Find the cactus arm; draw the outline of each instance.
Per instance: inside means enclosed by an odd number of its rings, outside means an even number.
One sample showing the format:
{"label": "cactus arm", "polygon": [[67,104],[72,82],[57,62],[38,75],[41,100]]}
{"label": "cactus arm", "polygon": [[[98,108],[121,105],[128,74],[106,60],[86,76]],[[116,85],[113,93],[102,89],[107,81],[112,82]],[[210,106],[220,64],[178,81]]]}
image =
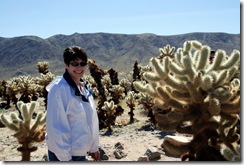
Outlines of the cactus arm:
{"label": "cactus arm", "polygon": [[14,123],[12,123],[9,121],[8,121],[6,117],[2,114],[1,116],[1,120],[4,124],[5,125],[9,128],[14,131],[18,131],[19,129],[18,125]]}
{"label": "cactus arm", "polygon": [[211,70],[219,70],[220,68],[221,63],[223,62],[226,56],[226,55],[225,51],[219,50],[216,52],[215,59],[212,64],[207,71],[207,72]]}
{"label": "cactus arm", "polygon": [[153,82],[151,81],[159,81],[160,79],[160,77],[156,74],[152,72],[147,72],[143,74],[143,78],[144,76],[145,80]]}
{"label": "cactus arm", "polygon": [[175,63],[171,63],[173,64],[169,65],[169,69],[175,74],[179,76],[182,76],[187,74],[187,71]]}
{"label": "cactus arm", "polygon": [[36,130],[38,126],[39,126],[44,115],[43,113],[38,113],[38,115],[37,115],[35,120],[33,124],[30,128],[30,131],[33,132],[35,131],[33,130]]}
{"label": "cactus arm", "polygon": [[184,92],[187,91],[185,87],[186,86],[184,86],[182,81],[179,81],[181,80],[177,78],[172,76],[173,75],[168,75],[168,76],[164,81],[165,83],[169,85],[173,88]]}
{"label": "cactus arm", "polygon": [[240,60],[240,52],[236,50],[234,50],[228,59],[229,60],[227,60],[223,63],[222,64],[220,68],[221,69],[228,69],[237,64]]}
{"label": "cactus arm", "polygon": [[180,92],[177,90],[173,90],[171,93],[172,97],[176,99],[179,99],[185,101],[190,101],[192,97],[191,96],[188,92]]}
{"label": "cactus arm", "polygon": [[165,65],[162,66],[159,60],[160,59],[154,58],[153,58],[150,60],[151,64],[155,70],[155,72],[160,78],[167,77],[167,73],[166,70],[168,69],[166,69],[168,66],[166,62],[169,60],[165,60]]}
{"label": "cactus arm", "polygon": [[196,69],[199,70],[203,70],[207,65],[209,61],[210,48],[207,46],[203,46],[201,52],[199,56],[199,59],[197,59],[196,64]]}
{"label": "cactus arm", "polygon": [[201,50],[202,46],[202,43],[198,42],[200,41],[194,40],[191,42],[193,48],[195,48],[197,50]]}

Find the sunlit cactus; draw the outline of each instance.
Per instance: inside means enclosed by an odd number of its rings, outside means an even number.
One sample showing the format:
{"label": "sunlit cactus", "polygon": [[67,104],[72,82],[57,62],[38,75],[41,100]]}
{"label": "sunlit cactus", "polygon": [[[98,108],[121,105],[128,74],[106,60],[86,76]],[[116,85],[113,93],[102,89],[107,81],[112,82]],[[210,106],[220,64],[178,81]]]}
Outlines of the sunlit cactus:
{"label": "sunlit cactus", "polygon": [[46,86],[54,79],[55,75],[50,72],[46,73],[48,74],[42,74],[41,72],[40,77],[38,77],[36,78],[37,84],[38,84],[44,87]]}
{"label": "sunlit cactus", "polygon": [[12,112],[8,117],[2,113],[1,117],[1,121],[10,129],[15,132],[13,136],[14,136],[21,145],[21,147],[18,147],[17,150],[22,153],[22,161],[30,161],[31,152],[36,151],[37,147],[32,145],[34,144],[32,143],[44,141],[45,137],[45,122],[46,114],[42,112],[38,112],[34,120],[32,117],[34,112],[36,112],[39,108],[39,103],[35,101],[33,101],[30,103],[25,103],[21,101],[17,102],[17,106],[20,110],[23,117],[23,119],[20,119],[17,114],[18,113]]}
{"label": "sunlit cactus", "polygon": [[124,93],[125,93],[126,96],[127,94],[127,92],[131,90],[131,86],[132,84],[128,79],[124,78],[119,81],[119,85],[125,89]]}
{"label": "sunlit cactus", "polygon": [[89,85],[90,85],[91,88],[93,88],[97,86],[97,85],[94,79],[91,75],[84,75],[82,79]]}
{"label": "sunlit cactus", "polygon": [[[147,94],[152,97],[157,108],[154,112],[157,123],[159,128],[166,132],[176,131],[183,134],[189,134],[193,136],[193,140],[186,144],[187,149],[187,153],[179,153],[184,155],[184,159],[188,158],[192,160],[219,160],[223,157],[211,157],[210,155],[203,157],[201,153],[207,152],[210,148],[219,153],[221,147],[225,146],[230,148],[234,153],[238,153],[233,146],[239,139],[235,128],[240,112],[240,79],[236,75],[239,69],[240,55],[239,50],[235,50],[228,56],[225,51],[220,49],[216,51],[213,63],[209,63],[209,58],[211,49],[208,45],[203,45],[197,41],[187,41],[183,44],[183,48],[178,48],[174,55],[173,59],[167,56],[160,59],[152,57],[149,64],[153,71],[144,72],[143,77],[148,83],[144,84],[137,82],[133,83],[136,90]],[[166,139],[163,146],[167,150],[171,150]],[[179,151],[182,146],[179,147]]]}
{"label": "sunlit cactus", "polygon": [[116,116],[115,116],[117,105],[115,105],[113,101],[108,102],[107,100],[105,103],[104,101],[104,104],[102,108],[106,113],[106,118],[107,116],[105,123],[105,124],[108,128],[108,131],[112,132],[110,131],[112,131],[112,127],[111,126],[115,124]]}
{"label": "sunlit cactus", "polygon": [[140,93],[137,94],[138,99],[136,100],[138,100],[138,104],[141,104],[143,106],[144,110],[148,111],[148,113],[147,117],[149,117],[150,122],[155,125],[156,123],[155,117],[153,113],[153,109],[154,105],[152,97],[151,98],[148,94],[140,92]]}
{"label": "sunlit cactus", "polygon": [[171,47],[170,45],[166,45],[165,47],[161,48],[159,48],[160,54],[158,57],[160,59],[165,58],[163,57],[167,56],[171,58],[174,58],[174,55],[175,47]]}
{"label": "sunlit cactus", "polygon": [[49,68],[49,63],[46,61],[42,61],[37,63],[37,68],[39,72],[39,73],[46,74],[50,71],[48,70]]}
{"label": "sunlit cactus", "polygon": [[124,87],[123,87],[119,85],[112,85],[112,86],[109,90],[111,94],[112,100],[113,100],[115,104],[119,104],[120,99],[122,98],[125,90]]}
{"label": "sunlit cactus", "polygon": [[231,161],[241,161],[241,150],[240,145],[236,145],[235,148],[236,146],[236,151],[239,151],[236,153],[234,153],[233,150],[232,150],[229,148],[228,147],[221,150],[222,155],[224,156],[226,160]]}
{"label": "sunlit cactus", "polygon": [[16,78],[11,78],[13,79],[8,80],[6,84],[6,96],[5,96],[7,100],[7,107],[10,107],[10,101],[12,101],[14,105],[16,105],[18,100],[17,94],[18,95],[20,91],[19,92],[18,83],[19,83]]}
{"label": "sunlit cactus", "polygon": [[30,75],[26,76],[20,76],[16,78],[17,83],[18,81],[17,86],[18,90],[21,95],[21,98],[20,96],[19,101],[23,101],[23,102],[27,103],[31,101],[32,101],[32,96],[38,93],[39,86],[36,83],[35,78],[30,76]]}
{"label": "sunlit cactus", "polygon": [[110,89],[108,88],[112,87],[111,79],[110,79],[109,75],[104,75],[102,78],[101,83],[102,81],[103,86],[107,89]]}

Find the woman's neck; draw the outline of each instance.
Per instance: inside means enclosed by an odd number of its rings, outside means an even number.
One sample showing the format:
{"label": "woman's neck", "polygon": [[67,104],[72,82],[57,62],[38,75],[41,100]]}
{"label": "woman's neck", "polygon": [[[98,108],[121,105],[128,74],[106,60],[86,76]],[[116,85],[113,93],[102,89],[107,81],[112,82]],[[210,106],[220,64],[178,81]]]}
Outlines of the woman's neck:
{"label": "woman's neck", "polygon": [[69,74],[72,80],[78,85],[80,81],[80,78],[78,77],[72,76],[72,74]]}

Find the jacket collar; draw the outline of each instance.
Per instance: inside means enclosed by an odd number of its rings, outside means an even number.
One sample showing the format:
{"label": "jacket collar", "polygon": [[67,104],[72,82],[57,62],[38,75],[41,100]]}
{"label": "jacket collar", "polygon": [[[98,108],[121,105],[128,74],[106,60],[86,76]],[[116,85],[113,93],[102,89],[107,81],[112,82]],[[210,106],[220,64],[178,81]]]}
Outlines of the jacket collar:
{"label": "jacket collar", "polygon": [[[74,89],[76,97],[77,96],[81,96],[82,100],[86,102],[89,102],[87,98],[83,95],[81,94],[76,84],[71,77],[67,70],[66,70],[64,74],[63,75],[64,78],[69,85],[70,87]],[[79,80],[82,82],[84,82],[82,78]]]}

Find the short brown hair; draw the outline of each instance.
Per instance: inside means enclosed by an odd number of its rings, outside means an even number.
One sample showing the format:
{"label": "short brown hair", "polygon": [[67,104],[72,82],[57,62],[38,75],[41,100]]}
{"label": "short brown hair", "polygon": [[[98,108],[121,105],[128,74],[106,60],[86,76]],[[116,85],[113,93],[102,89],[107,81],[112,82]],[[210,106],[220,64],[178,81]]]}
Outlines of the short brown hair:
{"label": "short brown hair", "polygon": [[84,49],[78,46],[71,46],[69,47],[68,47],[64,50],[63,55],[63,59],[65,64],[69,65],[71,61],[78,60],[76,59],[81,59],[82,61],[87,62],[88,59],[87,54]]}

